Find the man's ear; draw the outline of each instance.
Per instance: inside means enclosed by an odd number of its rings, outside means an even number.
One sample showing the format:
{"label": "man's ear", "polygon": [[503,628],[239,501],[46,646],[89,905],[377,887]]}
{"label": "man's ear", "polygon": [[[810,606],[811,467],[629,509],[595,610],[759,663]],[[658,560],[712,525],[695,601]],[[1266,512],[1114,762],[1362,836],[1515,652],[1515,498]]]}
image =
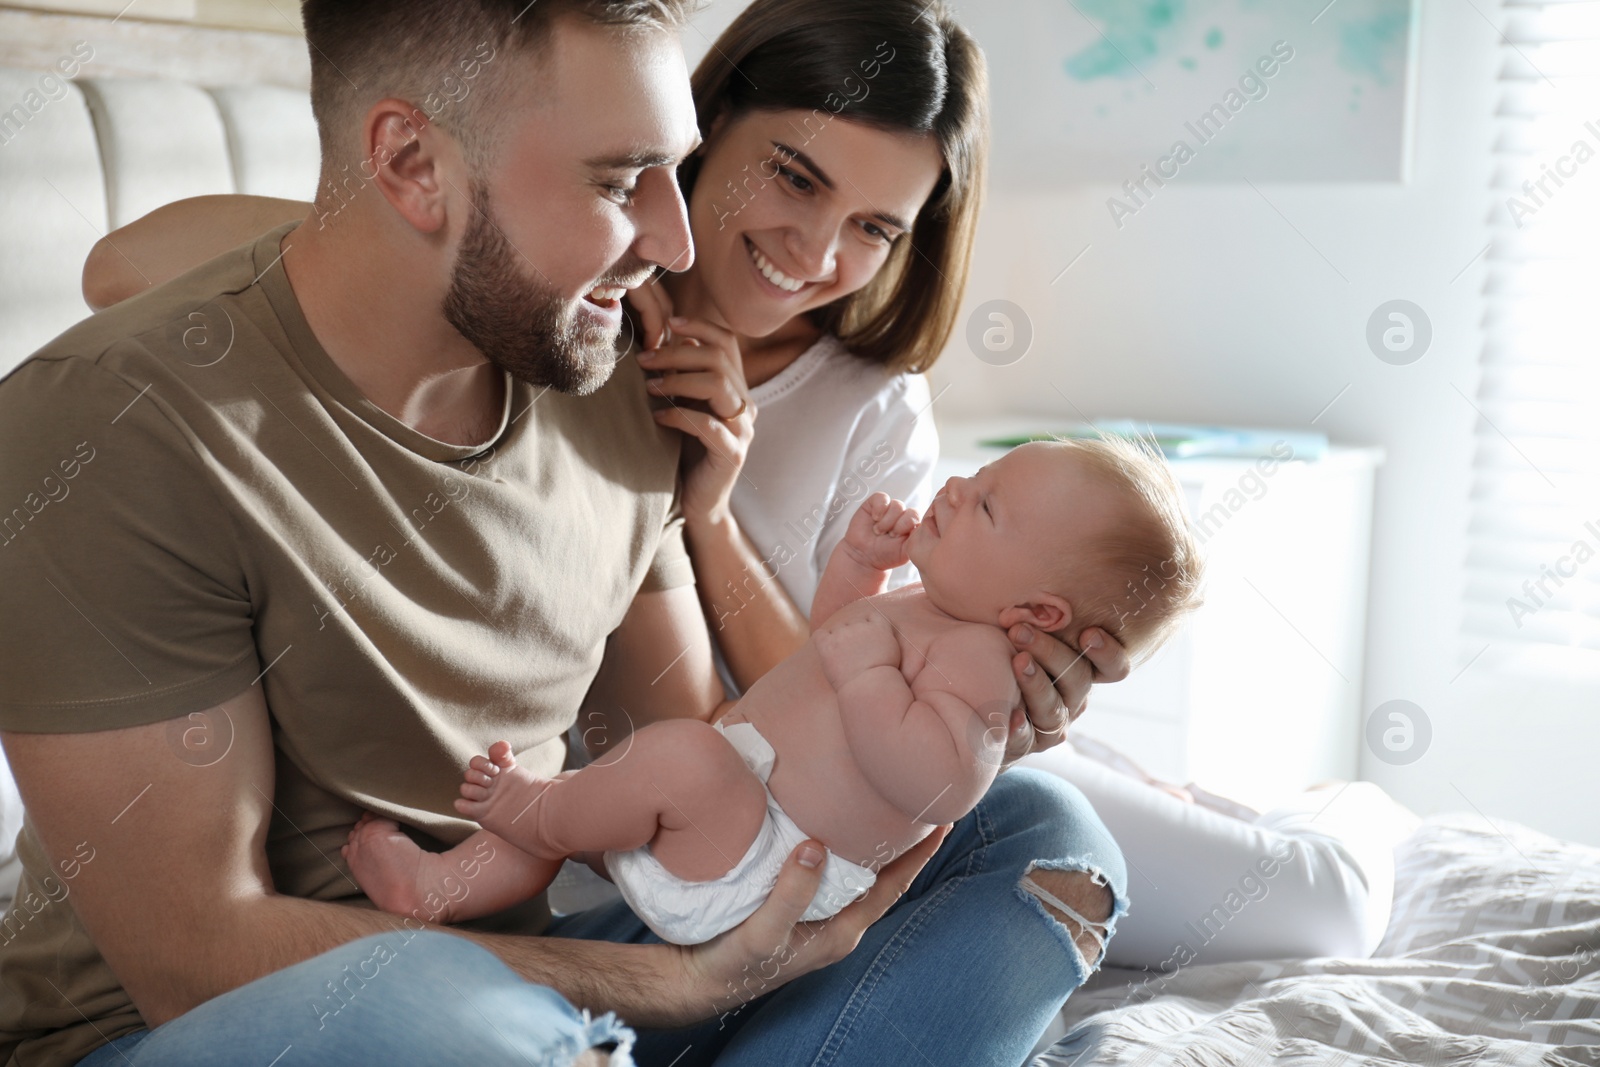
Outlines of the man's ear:
{"label": "man's ear", "polygon": [[422,233],[434,233],[445,225],[448,194],[452,191],[441,168],[440,150],[454,143],[430,122],[425,112],[402,99],[390,98],[375,104],[367,114],[363,131],[363,159],[360,165],[360,177],[372,183],[377,190],[406,221]]}
{"label": "man's ear", "polygon": [[1025,623],[1043,632],[1053,632],[1068,624],[1073,618],[1071,604],[1055,594],[1040,591],[1026,603],[1012,606],[1003,610],[999,617],[999,624],[1007,628],[1020,623]]}

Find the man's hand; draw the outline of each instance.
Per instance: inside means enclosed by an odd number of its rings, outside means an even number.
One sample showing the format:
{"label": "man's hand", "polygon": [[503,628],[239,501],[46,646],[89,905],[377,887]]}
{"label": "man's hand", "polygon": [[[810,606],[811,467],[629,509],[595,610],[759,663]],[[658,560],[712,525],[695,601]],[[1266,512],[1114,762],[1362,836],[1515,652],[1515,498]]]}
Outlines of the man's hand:
{"label": "man's hand", "polygon": [[[820,842],[802,841],[780,870],[778,881],[765,903],[740,925],[699,946],[664,946],[675,951],[673,966],[680,976],[671,986],[683,989],[690,1002],[682,1007],[684,1014],[698,1019],[726,1013],[805,974],[841,960],[854,949],[869,926],[883,916],[905,892],[942,843],[950,826],[941,826],[878,872],[874,886],[861,898],[826,920],[799,922],[820,884],[826,853]],[[798,861],[809,847],[817,852],[816,866],[807,869]]]}
{"label": "man's hand", "polygon": [[812,639],[819,653],[825,675],[836,692],[867,670],[882,666],[899,668],[901,663],[901,649],[891,626],[880,613],[874,611],[847,618],[836,618],[815,634]]}
{"label": "man's hand", "polygon": [[1007,764],[1033,751],[1043,751],[1064,741],[1067,727],[1084,712],[1092,684],[1120,681],[1128,675],[1130,666],[1125,647],[1100,628],[1086,628],[1077,635],[1081,651],[1023,623],[1010,628],[1007,633],[1018,652],[1012,657],[1012,668],[1022,691],[1027,714],[1013,713],[1006,755]]}
{"label": "man's hand", "polygon": [[891,499],[886,493],[878,492],[867,498],[852,518],[840,547],[860,565],[872,570],[889,571],[908,563],[907,540],[919,521],[918,512],[906,507],[902,501]]}

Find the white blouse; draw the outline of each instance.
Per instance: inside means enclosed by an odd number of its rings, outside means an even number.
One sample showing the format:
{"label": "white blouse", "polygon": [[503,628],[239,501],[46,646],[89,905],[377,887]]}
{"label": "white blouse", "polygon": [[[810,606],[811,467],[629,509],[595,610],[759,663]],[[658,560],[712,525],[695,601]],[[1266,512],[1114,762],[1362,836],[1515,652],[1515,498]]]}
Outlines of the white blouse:
{"label": "white blouse", "polygon": [[[749,390],[757,414],[746,463],[731,495],[731,511],[779,583],[807,617],[825,564],[863,500],[880,490],[920,511],[932,500],[939,443],[931,410],[932,396],[925,376],[894,372],[850,354],[835,336],[826,334],[775,377]],[[712,600],[727,611],[739,605],[738,592],[711,589]],[[908,564],[891,574],[891,588],[916,580],[915,568]],[[724,684],[735,692],[724,668]]]}

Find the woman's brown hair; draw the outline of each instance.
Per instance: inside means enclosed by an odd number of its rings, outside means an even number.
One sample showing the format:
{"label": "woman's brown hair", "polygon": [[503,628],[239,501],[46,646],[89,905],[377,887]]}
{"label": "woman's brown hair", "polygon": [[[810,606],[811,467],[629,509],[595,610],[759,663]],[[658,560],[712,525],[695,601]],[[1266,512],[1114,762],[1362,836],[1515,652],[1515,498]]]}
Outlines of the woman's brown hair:
{"label": "woman's brown hair", "polygon": [[[753,111],[805,110],[827,121],[838,117],[888,130],[933,134],[943,152],[944,170],[909,232],[897,240],[884,266],[864,289],[810,313],[815,326],[836,334],[851,353],[898,371],[922,372],[933,364],[953,332],[965,290],[985,183],[989,137],[986,66],[981,48],[936,0],[755,0],[713,44],[690,80],[702,135],[709,141],[714,123]],[[700,157],[692,157],[679,170],[685,199],[692,195]]]}

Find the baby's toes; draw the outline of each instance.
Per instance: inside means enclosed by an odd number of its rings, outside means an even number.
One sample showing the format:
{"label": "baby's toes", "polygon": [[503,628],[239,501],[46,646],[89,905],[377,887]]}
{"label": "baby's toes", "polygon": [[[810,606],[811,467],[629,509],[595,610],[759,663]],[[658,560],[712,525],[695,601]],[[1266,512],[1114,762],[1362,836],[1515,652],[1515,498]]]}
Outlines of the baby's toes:
{"label": "baby's toes", "polygon": [[512,748],[508,741],[498,741],[489,748],[489,757],[498,768],[507,769],[515,766],[515,761],[512,754]]}
{"label": "baby's toes", "polygon": [[467,800],[477,803],[481,803],[489,798],[491,794],[490,789],[483,785],[475,784],[471,782],[463,782],[460,788],[460,795]]}
{"label": "baby's toes", "polygon": [[469,772],[475,772],[487,782],[493,776],[499,773],[500,767],[487,756],[478,755],[473,757],[469,763]]}

